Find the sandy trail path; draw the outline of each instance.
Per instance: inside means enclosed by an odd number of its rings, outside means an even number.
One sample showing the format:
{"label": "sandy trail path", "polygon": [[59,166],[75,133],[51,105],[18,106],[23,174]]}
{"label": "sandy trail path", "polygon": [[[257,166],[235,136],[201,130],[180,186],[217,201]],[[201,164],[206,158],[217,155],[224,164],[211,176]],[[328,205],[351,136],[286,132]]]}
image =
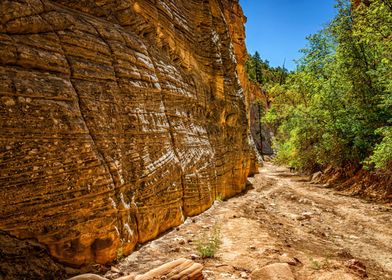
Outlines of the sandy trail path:
{"label": "sandy trail path", "polygon": [[[136,271],[143,272],[179,257],[193,258],[197,256],[196,243],[203,235],[212,232],[214,227],[219,227],[222,244],[214,259],[196,258],[195,261],[205,264],[204,274],[206,279],[247,279],[255,269],[271,264],[284,261],[283,255],[294,258],[295,264],[290,266],[297,280],[307,279],[316,280],[338,280],[363,279],[392,280],[392,207],[364,201],[356,198],[344,196],[330,189],[307,182],[307,178],[290,173],[287,169],[267,163],[254,178],[248,178],[252,185],[246,193],[223,202],[216,201],[213,207],[196,217],[188,218],[184,224],[153,241],[148,243],[116,265],[121,273],[107,272],[106,277],[113,278]],[[361,265],[366,266],[366,270],[360,269]]]}

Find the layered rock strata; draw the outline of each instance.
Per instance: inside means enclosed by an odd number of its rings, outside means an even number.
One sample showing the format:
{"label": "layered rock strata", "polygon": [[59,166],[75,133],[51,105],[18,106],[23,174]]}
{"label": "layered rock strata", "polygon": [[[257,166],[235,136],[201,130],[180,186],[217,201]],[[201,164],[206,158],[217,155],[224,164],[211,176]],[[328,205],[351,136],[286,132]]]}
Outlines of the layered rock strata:
{"label": "layered rock strata", "polygon": [[260,155],[273,155],[272,142],[272,136],[273,136],[271,128],[261,122],[262,117],[262,113],[267,110],[265,103],[264,104],[261,98],[256,101],[250,104],[250,128],[252,139],[254,140],[255,146],[257,150]]}
{"label": "layered rock strata", "polygon": [[[248,128],[246,100],[239,80],[244,78],[242,55],[244,49],[243,16],[238,1],[220,0],[197,1],[193,0],[99,0],[27,0],[19,1],[5,0],[0,2],[0,205],[0,229],[18,239],[34,239],[47,247],[53,257],[66,264],[78,266],[93,262],[105,263],[114,259],[117,255],[130,253],[138,243],[142,243],[183,222],[185,217],[195,215],[210,207],[217,196],[229,197],[243,191],[251,165],[251,154],[248,142]],[[230,27],[229,22],[241,25]]]}

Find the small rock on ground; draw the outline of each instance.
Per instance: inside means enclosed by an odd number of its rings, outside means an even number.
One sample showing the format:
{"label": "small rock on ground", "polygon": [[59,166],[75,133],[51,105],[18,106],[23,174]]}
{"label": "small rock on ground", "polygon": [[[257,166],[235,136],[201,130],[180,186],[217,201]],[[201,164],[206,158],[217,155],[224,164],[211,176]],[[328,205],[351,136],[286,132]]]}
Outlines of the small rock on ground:
{"label": "small rock on ground", "polygon": [[317,280],[356,280],[359,278],[345,272],[341,270],[336,270],[338,271],[328,272],[324,273],[320,275],[317,275]]}
{"label": "small rock on ground", "polygon": [[79,275],[71,278],[68,280],[106,280],[108,279],[95,274],[81,274],[83,275]]}
{"label": "small rock on ground", "polygon": [[287,254],[283,254],[278,258],[280,263],[286,263],[290,265],[296,265],[297,263],[295,259],[291,257],[290,258]]}
{"label": "small rock on ground", "polygon": [[137,274],[138,273],[133,273],[129,274],[129,275],[114,279],[117,280],[134,280],[136,278]]}
{"label": "small rock on ground", "polygon": [[268,265],[260,269],[255,269],[257,270],[253,271],[250,278],[253,280],[295,280],[294,276],[288,264],[286,263],[277,263],[269,265]]}

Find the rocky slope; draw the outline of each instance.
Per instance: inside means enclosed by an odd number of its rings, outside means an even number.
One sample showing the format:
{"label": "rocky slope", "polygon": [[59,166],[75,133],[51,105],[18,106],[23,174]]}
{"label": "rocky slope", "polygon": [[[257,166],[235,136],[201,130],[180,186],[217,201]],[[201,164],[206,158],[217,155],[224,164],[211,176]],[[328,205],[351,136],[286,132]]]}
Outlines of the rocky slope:
{"label": "rocky slope", "polygon": [[0,230],[20,240],[33,239],[46,246],[53,257],[63,263],[78,266],[93,262],[104,263],[111,261],[119,254],[129,254],[134,247],[183,222],[185,216],[195,215],[210,207],[217,196],[229,197],[243,191],[248,173],[255,168],[248,142],[247,100],[239,81],[245,82],[244,64],[244,17],[237,1],[221,0],[198,1],[140,0],[66,0],[25,0],[21,1],[0,1],[0,52],[0,210]]}

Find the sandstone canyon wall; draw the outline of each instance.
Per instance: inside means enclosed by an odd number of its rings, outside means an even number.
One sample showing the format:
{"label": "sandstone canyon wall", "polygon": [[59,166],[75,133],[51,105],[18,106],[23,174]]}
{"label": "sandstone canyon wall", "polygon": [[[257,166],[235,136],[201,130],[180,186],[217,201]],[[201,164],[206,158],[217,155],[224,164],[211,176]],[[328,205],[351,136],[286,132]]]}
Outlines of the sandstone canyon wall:
{"label": "sandstone canyon wall", "polygon": [[54,258],[68,265],[82,265],[93,262],[105,263],[114,259],[119,249],[126,255],[138,245],[183,222],[185,217],[195,215],[210,207],[217,196],[230,197],[244,190],[247,176],[254,165],[248,140],[248,97],[244,95],[240,82],[245,83],[244,61],[245,53],[243,24],[245,20],[237,0],[176,0],[33,0],[15,1],[0,1],[0,183],[0,230],[18,239],[33,239],[46,246]]}
{"label": "sandstone canyon wall", "polygon": [[254,141],[254,145],[258,153],[262,155],[273,155],[274,152],[272,148],[272,138],[273,132],[272,128],[261,122],[263,112],[265,113],[269,109],[268,94],[264,93],[259,85],[252,81],[248,81],[246,90],[247,90],[249,97],[249,112],[250,130],[251,136]]}

